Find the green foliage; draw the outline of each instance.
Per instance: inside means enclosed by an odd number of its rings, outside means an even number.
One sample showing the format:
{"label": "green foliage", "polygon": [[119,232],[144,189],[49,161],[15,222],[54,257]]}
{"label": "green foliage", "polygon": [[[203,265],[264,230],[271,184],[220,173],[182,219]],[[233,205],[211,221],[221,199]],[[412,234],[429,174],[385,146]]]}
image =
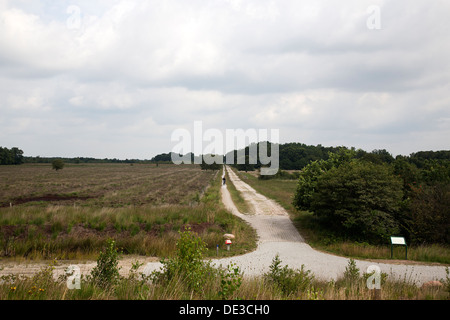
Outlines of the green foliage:
{"label": "green foliage", "polygon": [[297,187],[292,204],[297,210],[310,211],[332,232],[347,239],[368,241],[372,243],[385,243],[388,236],[394,234],[402,234],[412,243],[418,244],[429,243],[448,243],[450,239],[450,217],[448,210],[450,199],[450,169],[449,152],[421,152],[410,157],[398,156],[394,159],[386,150],[374,150],[371,154],[359,150],[340,148],[337,152],[329,154],[328,159],[310,162],[299,174]]}
{"label": "green foliage", "polygon": [[23,151],[19,149],[16,147],[9,149],[5,147],[0,147],[0,165],[18,165],[23,163]]}
{"label": "green foliage", "polygon": [[326,171],[325,162],[323,161],[314,161],[305,167],[301,172],[299,178],[296,192],[293,199],[293,203],[294,207],[298,210],[303,210],[307,211],[311,209],[311,202],[314,194],[317,188],[317,181],[320,175]]}
{"label": "green foliage", "polygon": [[52,161],[52,169],[56,170],[57,171],[63,169],[65,165],[64,161],[60,159],[56,159]]}
{"label": "green foliage", "polygon": [[311,284],[314,278],[314,276],[310,270],[305,270],[304,265],[302,265],[300,270],[292,269],[286,265],[281,267],[282,262],[278,254],[273,258],[272,263],[269,268],[271,270],[263,276],[271,283],[276,285],[280,289],[283,294],[288,295],[295,292],[299,291],[304,292]]}
{"label": "green foliage", "polygon": [[175,257],[161,260],[163,265],[162,270],[153,272],[151,277],[154,281],[159,282],[167,283],[178,277],[182,279],[183,283],[191,290],[197,292],[202,291],[204,285],[210,277],[217,273],[209,262],[203,262],[203,255],[206,249],[206,245],[200,237],[199,237],[189,229],[179,233],[181,238],[177,241],[177,248]]}
{"label": "green foliage", "polygon": [[439,243],[448,244],[450,241],[450,216],[449,212],[450,204],[450,184],[438,184],[431,186],[424,185],[411,188],[410,199],[408,208],[409,214],[405,220],[405,223],[408,229],[411,240],[417,243]]}
{"label": "green foliage", "polygon": [[401,181],[392,175],[388,167],[384,165],[377,165],[369,162],[359,161],[352,161],[331,169],[319,177],[317,181],[317,189],[313,194],[310,208],[315,214],[323,219],[329,224],[333,224],[349,235],[355,238],[370,239],[374,241],[386,239],[390,235],[398,233],[398,226],[394,216],[399,210],[403,194]]}
{"label": "green foliage", "polygon": [[354,284],[358,281],[360,280],[360,271],[358,267],[357,269],[356,263],[354,259],[349,259],[348,263],[345,269],[343,278],[345,282],[346,282],[350,284]]}
{"label": "green foliage", "polygon": [[204,170],[218,170],[220,169],[222,165],[218,163],[212,162],[214,163],[210,164],[206,163],[204,159],[202,157],[202,163],[200,165],[201,169]]}
{"label": "green foliage", "polygon": [[230,263],[225,270],[220,270],[220,279],[221,277],[220,286],[220,290],[218,294],[221,299],[226,300],[230,298],[236,290],[238,290],[242,283],[242,275],[240,271],[239,267],[232,263]]}
{"label": "green foliage", "polygon": [[101,287],[107,288],[117,283],[120,279],[120,277],[118,264],[120,256],[120,253],[118,249],[114,240],[108,239],[106,246],[105,251],[101,251],[97,260],[97,264],[95,268],[91,271],[91,276],[94,283]]}
{"label": "green foliage", "polygon": [[293,199],[293,205],[298,210],[303,210],[307,211],[311,210],[312,199],[317,189],[318,178],[332,168],[336,168],[345,163],[347,163],[356,157],[356,151],[352,149],[350,150],[344,148],[340,148],[334,153],[329,153],[327,160],[322,160],[314,161],[307,165],[299,174],[299,178],[296,192]]}

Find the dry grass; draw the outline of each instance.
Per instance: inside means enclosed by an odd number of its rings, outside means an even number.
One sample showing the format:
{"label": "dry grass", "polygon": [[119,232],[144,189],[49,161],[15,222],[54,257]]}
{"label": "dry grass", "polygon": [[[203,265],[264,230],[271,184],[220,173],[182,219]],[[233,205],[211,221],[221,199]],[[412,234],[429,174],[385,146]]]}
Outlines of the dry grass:
{"label": "dry grass", "polygon": [[[61,195],[72,195],[75,199],[63,200],[34,201],[0,208],[0,256],[31,259],[77,259],[92,258],[110,237],[115,239],[125,254],[134,254],[152,256],[170,256],[174,251],[178,232],[189,226],[202,237],[210,249],[210,255],[216,255],[216,244],[222,245],[224,233],[234,233],[237,237],[233,252],[224,254],[241,254],[254,249],[256,236],[253,230],[244,222],[236,218],[223,207],[220,196],[220,174],[216,171],[201,171],[199,166],[151,165],[79,165],[69,166],[58,172],[52,171],[49,166],[35,165],[0,167],[0,171],[3,178],[0,183],[7,190],[0,195],[3,202],[12,202],[19,198],[24,199],[48,194]],[[76,199],[78,195],[88,197],[88,199]]]}
{"label": "dry grass", "polygon": [[[6,206],[19,204],[25,200],[37,200],[30,202],[26,202],[21,205],[38,204],[47,205],[46,196],[54,196],[52,203],[81,205],[86,206],[119,207],[132,205],[137,206],[147,204],[155,205],[174,204],[190,204],[196,201],[209,184],[215,173],[211,171],[201,171],[198,165],[168,165],[136,164],[132,166],[124,164],[81,164],[79,165],[67,165],[64,169],[57,172],[51,169],[51,165],[0,166],[0,206]],[[58,200],[57,197],[65,197],[69,200]],[[41,202],[38,198],[44,198]]]}

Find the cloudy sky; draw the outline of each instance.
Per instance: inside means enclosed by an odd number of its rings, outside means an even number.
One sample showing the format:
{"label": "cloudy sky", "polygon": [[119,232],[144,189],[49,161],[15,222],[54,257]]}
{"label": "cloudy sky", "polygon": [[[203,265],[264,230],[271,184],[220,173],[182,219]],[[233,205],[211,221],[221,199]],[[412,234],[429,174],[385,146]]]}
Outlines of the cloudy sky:
{"label": "cloudy sky", "polygon": [[0,146],[21,148],[27,156],[47,156],[150,159],[158,153],[169,152],[175,144],[170,136],[178,127],[193,131],[194,121],[202,121],[203,129],[279,129],[279,143],[293,142],[329,146],[345,145],[367,150],[386,149],[394,155],[426,150],[450,150],[450,0],[340,0],[291,0],[152,0],[148,1],[118,0],[61,1],[45,0],[0,0]]}

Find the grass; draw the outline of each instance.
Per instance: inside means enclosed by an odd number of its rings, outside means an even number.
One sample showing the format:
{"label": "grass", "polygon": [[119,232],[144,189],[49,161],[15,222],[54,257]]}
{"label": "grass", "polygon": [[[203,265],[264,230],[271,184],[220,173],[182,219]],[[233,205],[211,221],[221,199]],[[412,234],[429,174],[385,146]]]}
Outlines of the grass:
{"label": "grass", "polygon": [[245,200],[242,196],[240,192],[236,189],[235,185],[232,183],[227,171],[226,170],[226,174],[227,188],[234,203],[239,212],[244,213],[251,213],[251,208],[249,204]]}
{"label": "grass", "polygon": [[[294,224],[305,239],[310,245],[316,249],[346,257],[364,259],[379,259],[386,260],[391,258],[390,243],[385,246],[373,245],[366,243],[351,242],[334,237],[330,232],[320,227],[312,213],[303,211],[296,211],[292,204],[292,200],[297,186],[297,180],[285,180],[279,179],[259,180],[255,174],[238,171],[235,171],[241,179],[250,185],[256,190],[262,194],[276,201],[287,210]],[[421,245],[419,246],[408,246],[408,262],[415,261],[427,263],[438,263],[450,265],[450,247],[441,245]],[[404,247],[394,247],[394,259],[404,260],[405,254]]]}

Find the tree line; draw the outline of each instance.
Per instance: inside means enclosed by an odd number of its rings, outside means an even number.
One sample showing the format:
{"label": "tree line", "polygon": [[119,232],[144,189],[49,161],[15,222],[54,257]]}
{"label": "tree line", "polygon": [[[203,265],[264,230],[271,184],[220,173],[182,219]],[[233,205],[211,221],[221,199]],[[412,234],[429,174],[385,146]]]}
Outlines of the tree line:
{"label": "tree line", "polygon": [[18,165],[23,163],[24,161],[23,151],[20,149],[16,147],[9,149],[5,147],[0,147],[0,165]]}

